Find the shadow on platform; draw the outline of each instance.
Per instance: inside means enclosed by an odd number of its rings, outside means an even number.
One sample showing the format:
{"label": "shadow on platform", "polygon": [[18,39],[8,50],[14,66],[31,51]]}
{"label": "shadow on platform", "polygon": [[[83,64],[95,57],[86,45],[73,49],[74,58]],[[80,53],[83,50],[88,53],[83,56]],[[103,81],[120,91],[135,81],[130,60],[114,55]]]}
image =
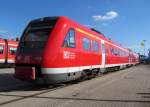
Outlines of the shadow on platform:
{"label": "shadow on platform", "polygon": [[4,73],[2,74],[1,72],[0,77],[0,92],[8,92],[12,91],[10,92],[15,91],[34,91],[45,90],[49,88],[48,86],[44,85],[39,85],[27,82],[21,81],[15,78],[13,72],[12,74],[8,73]]}

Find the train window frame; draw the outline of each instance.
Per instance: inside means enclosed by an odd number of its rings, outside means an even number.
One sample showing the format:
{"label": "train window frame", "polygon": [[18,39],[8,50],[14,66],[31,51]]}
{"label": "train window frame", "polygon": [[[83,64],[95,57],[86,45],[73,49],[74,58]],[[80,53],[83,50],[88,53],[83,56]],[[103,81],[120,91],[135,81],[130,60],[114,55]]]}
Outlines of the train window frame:
{"label": "train window frame", "polygon": [[118,55],[118,49],[116,47],[114,52],[116,53],[114,53],[117,57]]}
{"label": "train window frame", "polygon": [[119,56],[118,49],[113,47],[109,48],[111,49],[111,54],[117,56]]}
{"label": "train window frame", "polygon": [[[97,53],[99,53],[100,49],[99,46],[99,42],[97,41],[92,41],[92,50]],[[95,46],[96,46],[96,47],[95,48]]]}
{"label": "train window frame", "polygon": [[[17,48],[15,47],[11,47],[9,48],[9,52],[11,55],[15,55],[17,51]],[[12,50],[13,50],[13,51],[12,52]],[[15,50],[15,51],[14,52],[14,50]]]}
{"label": "train window frame", "polygon": [[0,46],[0,54],[3,54],[4,52],[4,46]]}
{"label": "train window frame", "polygon": [[[70,28],[67,33],[64,40],[63,45],[63,47],[70,48],[76,48],[76,36],[75,29],[74,28]],[[73,42],[72,43],[70,42],[71,40],[70,41],[70,36],[73,36]],[[73,35],[70,34],[70,32],[71,34],[73,30]]]}
{"label": "train window frame", "polygon": [[114,51],[113,47],[110,47],[110,51],[111,55],[113,55],[113,51]]}
{"label": "train window frame", "polygon": [[[91,40],[89,38],[85,37],[83,37],[82,40],[82,45],[84,50],[88,52],[89,51],[91,50]],[[87,48],[87,44],[84,43],[88,43],[88,46]],[[89,42],[86,42],[87,41]]]}

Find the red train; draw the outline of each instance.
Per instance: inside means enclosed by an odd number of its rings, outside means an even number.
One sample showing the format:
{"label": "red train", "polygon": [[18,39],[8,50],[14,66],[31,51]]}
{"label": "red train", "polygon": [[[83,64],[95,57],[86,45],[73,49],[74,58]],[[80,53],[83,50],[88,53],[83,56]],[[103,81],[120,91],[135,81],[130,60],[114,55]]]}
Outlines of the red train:
{"label": "red train", "polygon": [[103,34],[93,29],[87,28],[79,24],[64,16],[58,17],[46,17],[31,21],[25,30],[21,38],[18,49],[17,53],[16,62],[15,73],[15,77],[21,80],[34,81],[41,80],[46,83],[53,83],[51,84],[74,80],[85,76],[96,75],[99,73],[106,72],[106,69],[111,69],[118,70],[125,67],[137,64],[139,63],[138,59],[138,55],[134,53],[103,36]]}
{"label": "red train", "polygon": [[17,47],[18,46],[18,42],[13,40],[9,40],[1,39],[0,37],[0,67],[9,67],[14,66],[15,59]]}

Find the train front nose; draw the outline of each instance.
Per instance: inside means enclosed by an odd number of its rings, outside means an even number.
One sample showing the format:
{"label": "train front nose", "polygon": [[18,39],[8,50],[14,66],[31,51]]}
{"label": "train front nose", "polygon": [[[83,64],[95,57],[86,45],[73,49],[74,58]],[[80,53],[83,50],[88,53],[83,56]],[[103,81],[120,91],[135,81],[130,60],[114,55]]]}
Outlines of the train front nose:
{"label": "train front nose", "polygon": [[15,77],[21,80],[25,80],[30,81],[35,80],[36,76],[35,78],[36,71],[35,67],[26,67],[22,66],[18,66],[16,67],[15,68]]}
{"label": "train front nose", "polygon": [[15,77],[21,80],[29,81],[33,81],[37,79],[38,78],[42,77],[41,70],[41,62],[42,58],[39,56],[17,56],[16,59],[15,75]]}

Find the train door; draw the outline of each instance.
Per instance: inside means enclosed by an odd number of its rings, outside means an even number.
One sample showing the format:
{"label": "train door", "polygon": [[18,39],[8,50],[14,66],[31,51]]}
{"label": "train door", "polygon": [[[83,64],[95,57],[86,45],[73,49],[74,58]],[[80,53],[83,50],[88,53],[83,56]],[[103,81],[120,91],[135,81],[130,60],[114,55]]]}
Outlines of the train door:
{"label": "train door", "polygon": [[101,40],[101,44],[102,54],[102,64],[101,62],[102,68],[105,68],[106,59],[105,48],[105,41],[103,40]]}

